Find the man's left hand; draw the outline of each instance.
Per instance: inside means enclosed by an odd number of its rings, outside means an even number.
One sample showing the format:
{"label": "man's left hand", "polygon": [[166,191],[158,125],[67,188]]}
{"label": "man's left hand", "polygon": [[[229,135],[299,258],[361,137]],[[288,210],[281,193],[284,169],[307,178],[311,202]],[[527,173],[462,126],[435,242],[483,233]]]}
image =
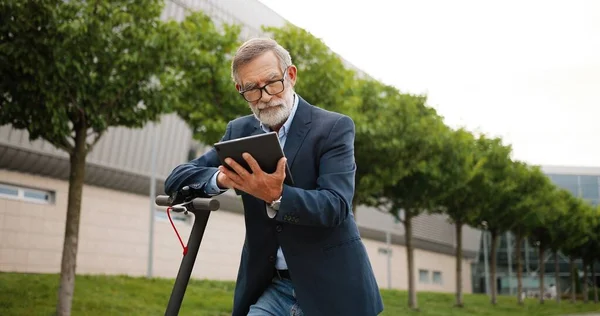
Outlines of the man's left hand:
{"label": "man's left hand", "polygon": [[279,160],[276,172],[270,174],[263,171],[260,167],[255,159],[248,153],[243,153],[243,157],[251,168],[251,172],[249,172],[231,158],[228,158],[224,161],[235,171],[232,171],[223,166],[219,166],[219,170],[227,176],[233,183],[235,188],[254,196],[268,203],[275,201],[282,195],[283,188],[283,184],[286,174],[285,175],[286,158],[284,157]]}

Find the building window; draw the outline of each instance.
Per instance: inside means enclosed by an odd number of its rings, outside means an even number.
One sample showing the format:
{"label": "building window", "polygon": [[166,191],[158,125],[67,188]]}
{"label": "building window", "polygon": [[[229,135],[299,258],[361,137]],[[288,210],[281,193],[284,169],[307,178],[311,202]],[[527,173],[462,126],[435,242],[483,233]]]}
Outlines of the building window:
{"label": "building window", "polygon": [[438,271],[434,271],[432,276],[432,280],[434,284],[443,284],[442,276],[442,272]]}
{"label": "building window", "polygon": [[419,282],[422,283],[429,283],[429,270],[419,269]]}
{"label": "building window", "polygon": [[55,199],[55,193],[51,191],[29,188],[10,184],[0,183],[0,198],[14,199],[29,202],[39,203],[46,204],[50,204],[54,203]]}

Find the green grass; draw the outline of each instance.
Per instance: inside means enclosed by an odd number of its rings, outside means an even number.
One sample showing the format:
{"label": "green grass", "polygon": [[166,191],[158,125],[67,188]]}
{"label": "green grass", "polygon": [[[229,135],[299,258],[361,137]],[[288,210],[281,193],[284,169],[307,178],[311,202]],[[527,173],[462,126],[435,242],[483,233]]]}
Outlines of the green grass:
{"label": "green grass", "polygon": [[[89,316],[102,315],[162,315],[171,291],[173,279],[150,279],[121,276],[92,276],[82,275],[77,277],[72,316],[83,315]],[[453,308],[454,298],[453,294],[427,293],[418,293],[420,312],[409,311],[406,307],[407,293],[403,291],[382,290],[385,307],[384,315],[404,315],[409,314],[426,316],[447,315],[561,315],[600,311],[600,304],[590,304],[562,302],[559,306],[553,300],[541,305],[536,300],[527,300],[525,306],[517,306],[515,297],[499,297],[497,306],[490,305],[488,297],[484,295],[465,295],[465,308]],[[36,274],[0,273],[0,315],[13,316],[49,316],[54,314],[59,277],[55,274]],[[230,315],[234,283],[202,280],[191,280],[179,315]]]}

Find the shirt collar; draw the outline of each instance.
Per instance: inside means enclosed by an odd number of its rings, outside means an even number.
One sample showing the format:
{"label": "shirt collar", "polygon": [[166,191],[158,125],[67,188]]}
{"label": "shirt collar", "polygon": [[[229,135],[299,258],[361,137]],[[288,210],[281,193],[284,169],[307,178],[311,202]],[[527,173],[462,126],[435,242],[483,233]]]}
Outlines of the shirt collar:
{"label": "shirt collar", "polygon": [[[285,122],[282,126],[279,132],[279,137],[286,135],[290,128],[294,117],[296,112],[299,101],[299,99],[295,93],[293,94],[294,100],[294,101],[292,109],[290,113],[290,114]],[[271,129],[267,126],[266,126],[261,122],[260,121],[260,126],[263,131],[267,132],[267,133],[271,131]]]}

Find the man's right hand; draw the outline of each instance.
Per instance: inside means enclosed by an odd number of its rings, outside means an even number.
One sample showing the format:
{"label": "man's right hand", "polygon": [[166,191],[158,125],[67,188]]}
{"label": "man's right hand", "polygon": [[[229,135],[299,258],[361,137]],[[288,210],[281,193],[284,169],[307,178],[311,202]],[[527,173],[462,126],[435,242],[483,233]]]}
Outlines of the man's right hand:
{"label": "man's right hand", "polygon": [[219,172],[216,179],[217,185],[220,189],[233,189],[233,184],[234,184],[224,173],[220,172]]}

